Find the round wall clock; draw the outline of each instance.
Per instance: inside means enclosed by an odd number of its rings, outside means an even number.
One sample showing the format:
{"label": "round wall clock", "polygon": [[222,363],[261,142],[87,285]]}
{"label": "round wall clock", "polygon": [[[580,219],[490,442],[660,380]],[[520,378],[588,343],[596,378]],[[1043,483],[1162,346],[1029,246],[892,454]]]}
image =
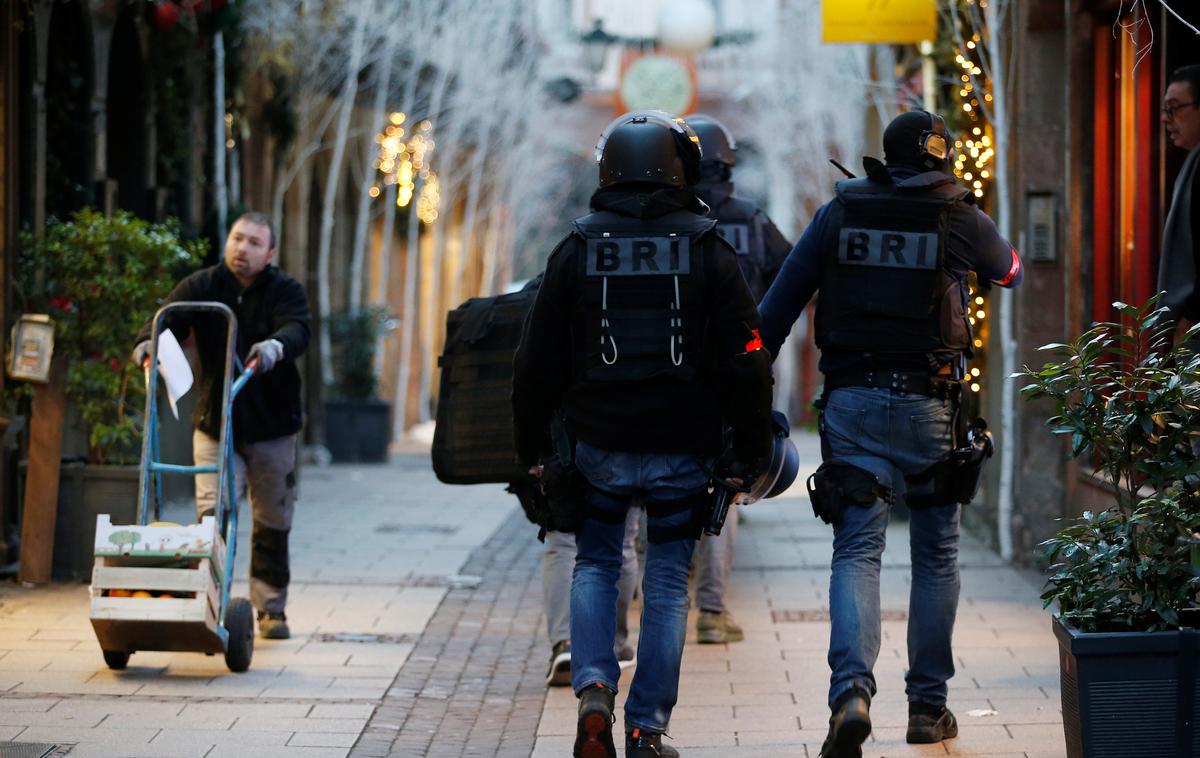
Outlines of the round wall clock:
{"label": "round wall clock", "polygon": [[686,63],[672,56],[652,54],[638,57],[629,64],[624,71],[619,90],[620,103],[624,111],[656,109],[675,114],[685,113],[694,100],[695,88],[692,73]]}

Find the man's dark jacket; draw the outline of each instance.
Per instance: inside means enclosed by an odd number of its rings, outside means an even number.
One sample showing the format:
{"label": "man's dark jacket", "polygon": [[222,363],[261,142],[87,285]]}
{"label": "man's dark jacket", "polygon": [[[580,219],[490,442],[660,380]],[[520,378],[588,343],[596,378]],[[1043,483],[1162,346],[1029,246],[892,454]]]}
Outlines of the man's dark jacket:
{"label": "man's dark jacket", "polygon": [[[562,407],[570,429],[581,441],[608,450],[653,453],[718,454],[722,448],[722,418],[735,428],[734,448],[744,462],[753,462],[766,442],[770,400],[770,378],[764,351],[762,365],[739,366],[735,356],[743,351],[759,325],[759,315],[731,247],[714,232],[703,235],[705,349],[711,369],[690,383],[663,376],[633,384],[589,382],[573,371],[575,330],[571,318],[583,296],[579,260],[585,252],[585,241],[577,234],[567,235],[551,256],[534,305],[528,317],[514,363],[513,410],[518,459],[522,465],[533,465],[548,448],[547,431],[552,414]],[[670,206],[658,210],[667,211],[689,214]]]}
{"label": "man's dark jacket", "polygon": [[751,250],[738,252],[737,260],[756,303],[760,302],[774,280],[792,248],[791,245],[762,209],[750,200],[735,195],[733,182],[728,181],[714,181],[700,183],[696,188],[699,199],[710,207],[709,217],[716,218],[719,224],[730,221],[747,223],[758,230],[750,235]]}
{"label": "man's dark jacket", "polygon": [[[305,292],[301,284],[274,266],[269,266],[245,289],[223,262],[193,273],[179,282],[166,298],[166,302],[189,301],[214,301],[223,303],[232,309],[237,319],[237,354],[244,362],[252,345],[267,339],[277,339],[283,346],[283,359],[268,372],[252,377],[235,400],[233,419],[234,440],[239,443],[264,441],[295,433],[302,428],[301,381],[294,360],[306,350],[310,337],[310,313]],[[193,329],[201,367],[196,389],[199,393],[193,419],[195,427],[216,439],[219,435],[226,349],[226,321],[217,314],[175,315],[167,323],[181,343]],[[136,338],[138,342],[149,339],[151,327],[149,319]]]}

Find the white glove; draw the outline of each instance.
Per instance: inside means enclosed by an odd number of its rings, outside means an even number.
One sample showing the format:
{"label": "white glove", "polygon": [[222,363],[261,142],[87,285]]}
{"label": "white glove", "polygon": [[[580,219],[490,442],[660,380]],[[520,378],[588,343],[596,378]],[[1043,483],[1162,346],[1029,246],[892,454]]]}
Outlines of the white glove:
{"label": "white glove", "polygon": [[282,343],[275,339],[268,339],[252,345],[247,357],[247,364],[256,357],[259,359],[257,373],[264,373],[269,371],[283,358],[284,350]]}
{"label": "white glove", "polygon": [[137,344],[132,353],[131,358],[134,363],[140,368],[144,366],[149,360],[151,352],[151,340],[146,340]]}

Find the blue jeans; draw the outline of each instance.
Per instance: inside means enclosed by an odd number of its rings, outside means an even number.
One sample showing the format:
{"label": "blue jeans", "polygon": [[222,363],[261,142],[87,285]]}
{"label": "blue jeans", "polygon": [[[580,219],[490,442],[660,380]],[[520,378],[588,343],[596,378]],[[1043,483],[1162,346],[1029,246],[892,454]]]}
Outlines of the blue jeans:
{"label": "blue jeans", "polygon": [[636,727],[651,733],[665,733],[676,700],[688,610],[688,574],[696,541],[680,535],[694,520],[689,505],[705,488],[709,477],[696,456],[634,453],[607,451],[579,442],[576,449],[576,465],[593,486],[590,499],[591,511],[576,532],[577,553],[571,596],[572,684],[577,694],[599,682],[616,692],[620,671],[613,647],[616,624],[617,584],[621,565],[625,514],[636,498],[646,505],[648,517],[648,541],[645,558],[643,594],[644,602],[637,653],[638,664],[625,707],[626,730]]}
{"label": "blue jeans", "polygon": [[[892,487],[899,498],[906,490],[905,477],[920,473],[945,457],[953,448],[953,406],[950,401],[865,388],[841,388],[830,393],[821,420],[824,461],[855,465],[876,475],[885,487]],[[830,591],[831,637],[828,662],[832,672],[829,694],[830,708],[852,687],[877,692],[872,670],[879,653],[881,634],[879,580],[889,514],[889,504],[880,498],[869,506],[845,505],[840,519],[835,523]],[[958,568],[959,504],[951,503],[911,511],[910,540],[912,575],[908,615],[906,693],[909,701],[944,706],[954,667],[951,642],[960,586]]]}

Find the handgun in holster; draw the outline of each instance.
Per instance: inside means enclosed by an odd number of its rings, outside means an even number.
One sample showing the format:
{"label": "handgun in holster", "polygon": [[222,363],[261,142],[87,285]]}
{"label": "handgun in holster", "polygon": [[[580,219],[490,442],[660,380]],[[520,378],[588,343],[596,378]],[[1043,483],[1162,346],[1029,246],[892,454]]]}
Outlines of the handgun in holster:
{"label": "handgun in holster", "polygon": [[948,457],[916,476],[905,478],[911,488],[932,490],[906,496],[906,504],[913,509],[956,503],[964,505],[969,504],[977,494],[982,482],[985,464],[994,452],[994,441],[985,419],[977,418],[956,433],[956,447]]}
{"label": "handgun in holster", "polygon": [[868,507],[881,498],[890,503],[892,499],[892,490],[881,483],[876,475],[859,467],[842,463],[824,463],[809,478],[806,483],[814,514],[828,525],[840,520],[843,511],[847,506]]}

